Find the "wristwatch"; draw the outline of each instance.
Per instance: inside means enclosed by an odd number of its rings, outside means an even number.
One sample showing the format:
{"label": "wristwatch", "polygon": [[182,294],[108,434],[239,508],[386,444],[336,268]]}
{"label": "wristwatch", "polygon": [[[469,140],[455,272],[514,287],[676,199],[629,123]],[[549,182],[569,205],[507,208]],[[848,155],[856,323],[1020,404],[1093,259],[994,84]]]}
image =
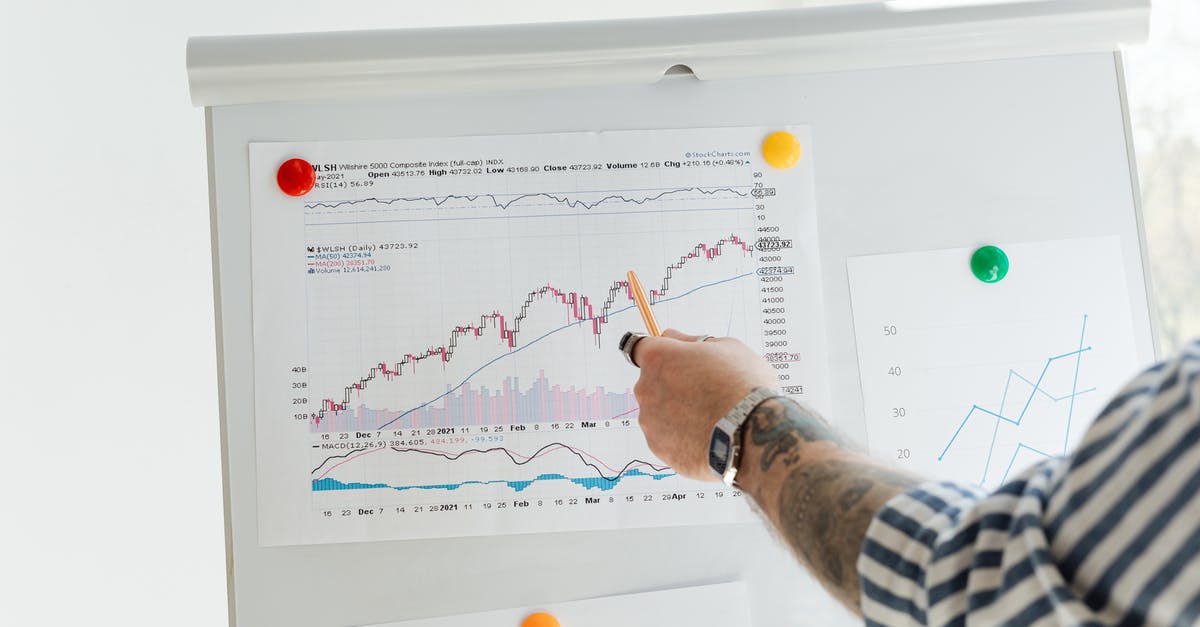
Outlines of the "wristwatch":
{"label": "wristwatch", "polygon": [[752,410],[764,401],[781,395],[778,391],[770,388],[756,387],[717,422],[712,431],[709,448],[709,465],[712,470],[727,485],[734,487],[740,458],[741,440],[738,431]]}

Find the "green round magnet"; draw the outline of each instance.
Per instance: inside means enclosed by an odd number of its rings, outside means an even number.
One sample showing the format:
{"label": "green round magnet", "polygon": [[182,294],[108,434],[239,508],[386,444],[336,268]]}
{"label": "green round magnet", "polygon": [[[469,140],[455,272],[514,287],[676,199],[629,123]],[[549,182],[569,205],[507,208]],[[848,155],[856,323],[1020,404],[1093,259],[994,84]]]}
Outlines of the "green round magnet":
{"label": "green round magnet", "polygon": [[1009,269],[1009,261],[1005,252],[996,246],[987,245],[977,249],[973,254],[970,261],[971,270],[977,279],[986,283],[996,283],[1005,277]]}

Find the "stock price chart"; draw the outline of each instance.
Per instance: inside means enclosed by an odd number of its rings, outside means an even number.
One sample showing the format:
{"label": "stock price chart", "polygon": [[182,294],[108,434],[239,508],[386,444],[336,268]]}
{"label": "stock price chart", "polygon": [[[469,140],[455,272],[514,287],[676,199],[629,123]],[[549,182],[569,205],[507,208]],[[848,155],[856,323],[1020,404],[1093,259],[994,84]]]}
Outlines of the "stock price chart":
{"label": "stock price chart", "polygon": [[[818,403],[823,402],[823,327],[820,316],[811,155],[788,170],[763,165],[758,147],[772,129],[731,128],[354,142],[272,143],[251,145],[255,373],[260,542],[269,545],[733,522],[749,516],[737,490],[682,478],[647,449],[638,426],[638,405],[631,390],[638,374],[614,348],[621,333],[641,326],[624,273],[634,268],[646,284],[658,315],[668,326],[701,333],[735,336],[760,349],[779,372],[781,389]],[[295,155],[310,161],[317,176],[312,193],[292,198],[271,185],[274,168]],[[790,130],[807,146],[807,128]]]}

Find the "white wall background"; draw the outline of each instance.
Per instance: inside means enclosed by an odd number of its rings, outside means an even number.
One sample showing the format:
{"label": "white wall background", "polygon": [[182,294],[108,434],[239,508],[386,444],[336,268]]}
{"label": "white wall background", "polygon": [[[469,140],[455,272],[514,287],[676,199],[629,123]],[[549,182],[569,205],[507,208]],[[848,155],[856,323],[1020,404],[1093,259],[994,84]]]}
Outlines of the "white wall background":
{"label": "white wall background", "polygon": [[125,625],[221,625],[226,621],[224,558],[207,192],[202,113],[189,104],[184,63],[185,40],[189,35],[357,29],[561,20],[745,10],[802,4],[780,0],[608,0],[604,2],[444,0],[406,1],[329,0],[166,2],[161,1],[0,2],[0,254],[7,260],[0,269],[0,431],[6,474],[0,498],[0,623],[14,625],[120,624]]}

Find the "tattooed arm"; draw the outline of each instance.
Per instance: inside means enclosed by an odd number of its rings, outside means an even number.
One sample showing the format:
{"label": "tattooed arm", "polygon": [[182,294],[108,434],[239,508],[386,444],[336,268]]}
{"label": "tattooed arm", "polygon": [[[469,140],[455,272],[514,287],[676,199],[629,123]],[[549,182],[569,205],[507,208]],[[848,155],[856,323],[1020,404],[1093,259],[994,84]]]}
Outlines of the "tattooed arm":
{"label": "tattooed arm", "polygon": [[[738,486],[753,499],[807,568],[831,593],[855,612],[860,612],[859,583],[856,564],[867,529],[876,511],[893,496],[916,485],[916,479],[887,468],[848,446],[823,420],[788,399],[778,398],[763,402],[752,411],[741,431],[743,450],[737,477]],[[705,480],[717,480],[706,463],[711,429],[722,416],[756,386],[773,387],[777,380],[773,369],[741,342],[726,337],[698,343],[692,337],[670,330],[661,338],[645,338],[636,344],[634,356],[642,371],[634,391],[640,406],[640,424],[652,451],[684,476]]]}
{"label": "tattooed arm", "polygon": [[743,450],[737,478],[739,486],[754,499],[766,516],[816,578],[837,598],[854,611],[859,611],[860,593],[856,564],[867,529],[875,513],[890,498],[917,485],[913,478],[878,464],[869,457],[851,450],[822,420],[789,399],[778,398],[762,402],[753,410],[741,432]]}

